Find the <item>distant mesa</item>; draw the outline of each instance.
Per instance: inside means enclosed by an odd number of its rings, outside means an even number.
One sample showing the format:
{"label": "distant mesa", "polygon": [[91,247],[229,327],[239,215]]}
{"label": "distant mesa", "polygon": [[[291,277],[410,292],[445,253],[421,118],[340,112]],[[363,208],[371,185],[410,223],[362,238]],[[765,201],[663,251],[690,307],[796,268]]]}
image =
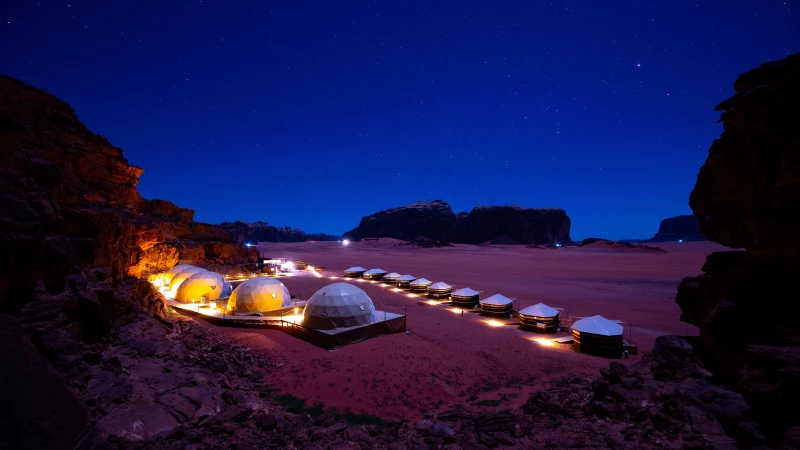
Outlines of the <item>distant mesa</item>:
{"label": "distant mesa", "polygon": [[660,224],[659,229],[655,236],[641,242],[658,242],[681,241],[685,242],[690,241],[703,241],[708,239],[700,232],[698,227],[699,219],[693,215],[680,215],[678,216],[662,220]]}
{"label": "distant mesa", "polygon": [[218,227],[231,234],[237,243],[276,242],[295,242],[318,241],[336,241],[341,237],[324,234],[310,234],[298,229],[294,229],[291,227],[276,227],[262,221],[252,222],[237,221],[235,222],[223,222]]}
{"label": "distant mesa", "polygon": [[408,205],[381,211],[363,218],[358,227],[345,233],[343,237],[353,240],[359,240],[369,238],[394,238],[409,241],[422,237],[446,243],[465,243],[472,244],[495,243],[515,243],[527,245],[565,243],[570,242],[570,219],[563,209],[554,208],[532,209],[514,205],[502,206],[478,206],[468,213],[464,212],[455,214],[450,205],[440,199],[428,202],[416,202]]}
{"label": "distant mesa", "polygon": [[659,247],[631,243],[598,238],[586,238],[581,242],[580,247],[587,247],[620,251],[633,251],[656,252],[665,252],[667,251]]}

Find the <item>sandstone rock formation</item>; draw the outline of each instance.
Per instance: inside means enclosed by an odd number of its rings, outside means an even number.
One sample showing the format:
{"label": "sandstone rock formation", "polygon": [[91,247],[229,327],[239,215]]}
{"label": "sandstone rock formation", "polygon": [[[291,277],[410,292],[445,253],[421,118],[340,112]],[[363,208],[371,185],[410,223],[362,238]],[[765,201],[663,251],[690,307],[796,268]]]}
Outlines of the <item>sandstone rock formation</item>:
{"label": "sandstone rock formation", "polygon": [[621,251],[633,251],[656,252],[665,252],[667,251],[659,247],[649,246],[642,244],[615,241],[599,238],[586,238],[581,242],[580,246],[583,247]]}
{"label": "sandstone rock formation", "polygon": [[707,239],[698,229],[698,219],[693,215],[682,215],[662,220],[659,226],[658,232],[651,238],[643,242],[686,241],[702,241]]}
{"label": "sandstone rock formation", "polygon": [[736,95],[718,105],[725,132],[713,144],[690,198],[690,205],[700,221],[700,231],[711,240],[746,251],[717,252],[709,255],[701,276],[684,278],[679,287],[677,301],[682,311],[682,320],[698,326],[707,354],[706,359],[722,381],[732,384],[743,394],[769,442],[775,444],[795,439],[800,422],[800,327],[796,318],[800,312],[800,289],[797,283],[800,278],[800,112],[796,107],[800,99],[800,53],[782,60],[765,64],[740,76],[734,84]]}
{"label": "sandstone rock formation", "polygon": [[339,237],[325,234],[310,234],[303,231],[289,227],[276,227],[264,222],[251,222],[237,221],[235,222],[224,222],[219,225],[219,228],[226,231],[231,234],[236,242],[242,244],[249,242],[251,243],[264,242],[295,242],[318,241],[332,241],[339,240]]}
{"label": "sandstone rock formation", "polygon": [[483,206],[474,208],[470,213],[460,213],[456,215],[448,204],[440,200],[429,202],[420,202],[379,212],[363,218],[358,227],[346,233],[344,237],[354,240],[387,237],[408,240],[424,237],[446,242],[478,244],[489,242],[501,236],[508,242],[533,245],[560,242],[569,242],[570,219],[563,210],[554,208],[532,209],[515,206]]}
{"label": "sandstone rock formation", "polygon": [[67,277],[75,266],[109,267],[111,279],[119,280],[127,276],[137,277],[175,265],[179,258],[236,262],[245,262],[256,257],[234,242],[228,233],[210,225],[192,222],[193,211],[177,207],[168,201],[142,199],[136,188],[142,169],[129,165],[119,148],[113,147],[107,139],[88,130],[68,105],[48,93],[8,77],[0,77],[0,312],[16,312],[33,299],[34,288],[40,280],[49,294],[63,292]]}

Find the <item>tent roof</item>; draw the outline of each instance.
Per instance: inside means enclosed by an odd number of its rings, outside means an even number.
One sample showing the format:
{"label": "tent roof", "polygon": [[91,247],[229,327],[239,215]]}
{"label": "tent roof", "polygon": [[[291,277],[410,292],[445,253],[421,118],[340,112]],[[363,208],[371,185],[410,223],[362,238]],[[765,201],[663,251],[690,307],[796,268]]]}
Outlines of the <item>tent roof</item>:
{"label": "tent roof", "polygon": [[364,272],[368,270],[362,267],[356,266],[347,269],[343,272]]}
{"label": "tent roof", "polygon": [[375,268],[365,271],[365,274],[370,274],[368,275],[377,274],[381,274],[381,273],[385,274],[386,272],[385,270],[378,268]]}
{"label": "tent roof", "polygon": [[186,269],[191,268],[196,266],[185,264],[180,264],[173,267],[167,271],[165,272],[174,276],[175,275]]}
{"label": "tent roof", "polygon": [[523,315],[539,317],[555,317],[559,314],[559,310],[553,308],[546,305],[542,303],[539,303],[534,305],[524,308],[518,313]]}
{"label": "tent roof", "polygon": [[396,272],[392,272],[387,274],[383,277],[386,279],[393,279],[398,278],[402,275]]}
{"label": "tent roof", "polygon": [[416,278],[412,275],[404,275],[397,278],[400,281],[414,281]]}
{"label": "tent roof", "polygon": [[623,334],[624,328],[620,325],[596,314],[595,316],[583,318],[577,321],[572,325],[572,329],[576,330],[582,333],[587,333],[608,336],[618,336]]}
{"label": "tent roof", "polygon": [[434,283],[429,286],[429,290],[432,289],[450,289],[453,287],[452,286],[446,283],[442,282],[438,282]]}
{"label": "tent roof", "polygon": [[420,279],[416,279],[409,284],[415,285],[429,285],[433,283],[429,280],[425,278],[418,278]]}
{"label": "tent roof", "polygon": [[479,302],[483,304],[496,305],[505,305],[509,304],[514,301],[506,297],[501,294],[496,294],[484,299]]}
{"label": "tent roof", "polygon": [[368,295],[360,288],[352,284],[339,282],[325,286],[314,293],[305,306],[303,314],[303,324],[311,328],[328,329],[368,324],[374,321],[374,306]]}
{"label": "tent roof", "polygon": [[462,288],[457,290],[452,293],[452,295],[459,296],[467,297],[471,297],[479,294],[478,292],[473,290],[473,289],[466,287],[467,288]]}

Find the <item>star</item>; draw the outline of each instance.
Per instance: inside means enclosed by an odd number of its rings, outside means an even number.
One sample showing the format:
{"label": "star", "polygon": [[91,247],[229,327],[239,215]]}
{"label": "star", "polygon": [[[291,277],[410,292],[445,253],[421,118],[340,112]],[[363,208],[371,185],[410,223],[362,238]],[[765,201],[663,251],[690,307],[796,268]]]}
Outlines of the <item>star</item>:
{"label": "star", "polygon": [[639,63],[638,62],[636,66],[638,67],[641,67],[641,64]]}

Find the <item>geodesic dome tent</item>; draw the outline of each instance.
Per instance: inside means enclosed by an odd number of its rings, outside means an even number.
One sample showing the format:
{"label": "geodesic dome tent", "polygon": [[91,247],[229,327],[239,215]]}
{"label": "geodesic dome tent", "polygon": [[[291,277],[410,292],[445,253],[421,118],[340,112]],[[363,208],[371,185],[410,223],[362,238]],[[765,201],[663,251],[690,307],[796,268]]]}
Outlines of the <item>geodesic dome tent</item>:
{"label": "geodesic dome tent", "polygon": [[501,294],[495,294],[479,302],[481,307],[482,313],[497,315],[511,315],[513,304],[513,300],[506,297]]}
{"label": "geodesic dome tent", "polygon": [[335,283],[319,289],[308,301],[303,312],[302,322],[303,326],[313,329],[327,330],[371,324],[375,319],[375,310],[372,301],[364,291],[356,286],[346,283]]}
{"label": "geodesic dome tent", "polygon": [[172,279],[170,283],[170,289],[173,295],[176,294],[178,289],[183,282],[190,277],[195,274],[201,272],[205,272],[206,270],[202,268],[192,266],[182,270],[175,275]]}
{"label": "geodesic dome tent", "polygon": [[540,303],[526,307],[519,311],[519,316],[520,324],[524,327],[528,327],[547,332],[553,332],[557,331],[559,324],[559,319],[560,311],[542,303]]}
{"label": "geodesic dome tent", "polygon": [[282,282],[275,278],[261,276],[246,280],[236,287],[230,295],[228,302],[227,309],[235,313],[252,313],[276,310],[292,306],[292,300],[288,290]]}
{"label": "geodesic dome tent", "polygon": [[230,295],[231,289],[231,285],[221,274],[208,271],[196,272],[180,284],[174,296],[174,299],[183,303],[187,303],[204,300],[211,301],[224,297],[227,290],[227,295]]}
{"label": "geodesic dome tent", "polygon": [[617,323],[598,315],[577,320],[572,326],[573,342],[573,348],[578,351],[602,356],[615,357],[620,357],[623,350],[623,334],[624,328]]}

